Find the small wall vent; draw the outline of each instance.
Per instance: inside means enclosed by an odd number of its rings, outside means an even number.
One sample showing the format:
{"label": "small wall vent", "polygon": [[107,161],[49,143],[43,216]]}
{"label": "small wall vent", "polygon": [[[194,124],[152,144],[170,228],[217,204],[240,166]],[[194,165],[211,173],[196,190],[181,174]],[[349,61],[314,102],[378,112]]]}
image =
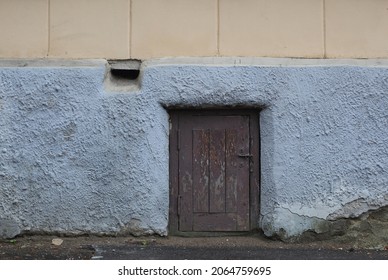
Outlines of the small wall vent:
{"label": "small wall vent", "polygon": [[108,91],[120,91],[118,92],[128,91],[139,90],[139,84],[138,79],[140,74],[141,60],[108,60],[109,67],[108,72],[106,77],[105,86]]}
{"label": "small wall vent", "polygon": [[110,66],[111,75],[120,79],[136,80],[138,78],[140,71],[141,61],[139,60],[112,60],[108,62]]}

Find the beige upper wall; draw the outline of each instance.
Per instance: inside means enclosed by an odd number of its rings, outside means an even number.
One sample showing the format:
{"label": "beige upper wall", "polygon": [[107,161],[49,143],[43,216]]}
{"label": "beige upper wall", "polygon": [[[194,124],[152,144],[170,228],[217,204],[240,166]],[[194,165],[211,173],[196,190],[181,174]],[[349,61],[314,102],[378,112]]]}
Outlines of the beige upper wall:
{"label": "beige upper wall", "polygon": [[131,57],[142,58],[172,56],[214,56],[218,54],[217,43],[217,17],[217,0],[132,0],[131,43]]}
{"label": "beige upper wall", "polygon": [[388,0],[0,0],[0,58],[24,58],[47,57],[74,58],[105,58],[118,59],[133,58],[144,59],[169,56],[232,56],[342,58],[388,58]]}
{"label": "beige upper wall", "polygon": [[48,36],[49,32],[48,25],[48,6],[49,0],[0,0],[0,57],[43,57],[47,55],[48,51]]}
{"label": "beige upper wall", "polygon": [[49,27],[50,31],[49,46],[49,55],[55,57],[73,57],[96,58],[103,57],[128,58],[130,54],[129,38],[130,34],[129,24],[130,0],[50,0],[50,18]]}
{"label": "beige upper wall", "polygon": [[359,57],[363,58],[374,57],[388,57],[388,0],[326,0],[326,53],[328,57]]}
{"label": "beige upper wall", "polygon": [[220,54],[231,56],[267,56],[280,57],[284,56],[291,57],[324,57],[323,12],[323,7],[322,0],[246,0],[242,1],[230,0],[220,0],[219,12],[219,46]]}

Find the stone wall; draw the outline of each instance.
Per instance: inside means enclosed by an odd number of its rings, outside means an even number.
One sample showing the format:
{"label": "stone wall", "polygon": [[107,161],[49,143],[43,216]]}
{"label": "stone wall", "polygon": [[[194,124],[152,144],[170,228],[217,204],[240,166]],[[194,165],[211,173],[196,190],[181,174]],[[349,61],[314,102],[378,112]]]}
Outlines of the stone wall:
{"label": "stone wall", "polygon": [[[335,235],[354,229],[348,222],[385,209],[388,204],[388,62],[383,60],[358,61],[269,59],[163,59],[142,63],[139,87],[128,86],[128,91],[112,92],[106,75],[108,67],[105,60],[85,61],[0,61],[0,234],[7,237],[22,233],[111,234],[168,234],[169,181],[168,174],[168,141],[169,127],[168,108],[256,108],[260,113],[261,162],[260,207],[260,219],[257,225],[269,236],[279,236],[283,239],[296,240],[307,233]],[[382,214],[379,221],[386,221],[386,215]]]}

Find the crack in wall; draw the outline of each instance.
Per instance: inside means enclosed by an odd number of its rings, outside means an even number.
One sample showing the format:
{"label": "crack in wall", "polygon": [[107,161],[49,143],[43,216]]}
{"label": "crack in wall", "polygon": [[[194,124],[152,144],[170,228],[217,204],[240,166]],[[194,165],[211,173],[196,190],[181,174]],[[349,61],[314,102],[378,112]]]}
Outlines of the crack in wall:
{"label": "crack in wall", "polygon": [[[283,213],[277,218],[282,219],[285,227],[273,228],[271,234],[266,235],[270,237],[280,239],[287,242],[297,242],[319,240],[335,239],[343,242],[352,244],[353,247],[383,249],[388,241],[388,205],[375,207],[364,212],[356,217],[346,218],[343,217],[331,220],[327,220],[300,214],[292,212],[290,209],[283,207],[278,208],[290,214],[288,216]],[[298,224],[299,233],[290,234],[290,224]]]}

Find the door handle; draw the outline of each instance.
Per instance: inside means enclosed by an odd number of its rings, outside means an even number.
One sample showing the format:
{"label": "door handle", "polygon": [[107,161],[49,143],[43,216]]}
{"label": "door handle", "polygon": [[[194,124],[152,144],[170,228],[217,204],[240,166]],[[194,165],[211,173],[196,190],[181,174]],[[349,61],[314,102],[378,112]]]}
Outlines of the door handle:
{"label": "door handle", "polygon": [[241,158],[249,158],[249,172],[252,173],[253,171],[253,155],[251,154],[238,154],[237,156]]}
{"label": "door handle", "polygon": [[251,154],[238,154],[238,157],[247,158],[251,158],[254,156]]}

